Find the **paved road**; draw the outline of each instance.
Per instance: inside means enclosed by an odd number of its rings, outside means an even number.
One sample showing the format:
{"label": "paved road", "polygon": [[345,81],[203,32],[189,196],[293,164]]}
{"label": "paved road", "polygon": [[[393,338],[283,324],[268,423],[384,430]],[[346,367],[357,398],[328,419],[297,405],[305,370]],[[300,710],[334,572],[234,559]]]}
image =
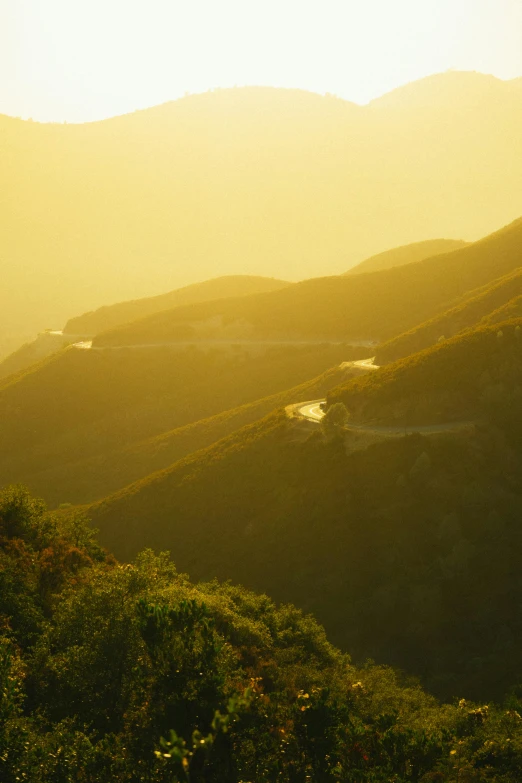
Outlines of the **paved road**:
{"label": "paved road", "polygon": [[[324,412],[321,406],[326,401],[323,399],[302,403],[300,406],[294,407],[293,414],[318,424],[324,416]],[[373,363],[375,356],[370,358],[354,361],[344,362],[340,365],[342,369],[350,369],[357,368],[367,372],[379,369],[379,367]]]}
{"label": "paved road", "polygon": [[[352,430],[385,434],[403,434],[422,433],[427,434],[459,429],[469,427],[473,422],[455,422],[431,425],[405,426],[363,425],[349,424],[347,429]],[[319,424],[324,415],[324,411],[321,406],[326,400],[320,399],[286,407],[289,416],[296,416],[314,423]],[[358,368],[367,372],[379,369],[379,367],[373,363],[374,357],[367,359],[342,363],[341,367],[345,369]]]}

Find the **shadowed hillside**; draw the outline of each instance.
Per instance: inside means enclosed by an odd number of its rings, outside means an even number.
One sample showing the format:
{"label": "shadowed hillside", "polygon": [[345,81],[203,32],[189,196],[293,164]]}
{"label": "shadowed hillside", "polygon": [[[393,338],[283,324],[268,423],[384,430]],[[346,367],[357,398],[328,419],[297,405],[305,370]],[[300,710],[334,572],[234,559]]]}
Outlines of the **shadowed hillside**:
{"label": "shadowed hillside", "polygon": [[348,275],[376,271],[419,261],[464,247],[469,244],[461,240],[438,239],[413,243],[389,250],[371,257],[356,265],[344,274]]}
{"label": "shadowed hillside", "polygon": [[522,214],[522,162],[517,131],[522,124],[522,95],[516,84],[477,74],[448,73],[420,81],[362,107],[334,98],[299,91],[259,87],[219,90],[105,121],[80,125],[41,124],[0,116],[2,203],[2,252],[6,260],[0,303],[0,332],[40,331],[101,304],[149,295],[220,274],[264,274],[293,280],[345,271],[348,266],[372,254],[425,237],[460,236],[475,239]]}
{"label": "shadowed hillside", "polygon": [[160,313],[99,335],[94,339],[94,345],[100,347],[160,343],[174,341],[216,339],[285,339],[380,340],[391,338],[447,309],[457,299],[470,291],[518,268],[522,258],[522,219],[473,244],[456,251],[416,263],[362,275],[341,276],[308,280],[274,292],[251,296],[247,299],[223,300],[178,308]]}
{"label": "shadowed hillside", "polygon": [[[0,384],[0,485],[24,482],[52,503],[94,500],[194,450],[221,438],[246,422],[255,420],[273,409],[296,401],[293,393],[277,396],[289,389],[312,380],[310,391],[296,390],[297,399],[321,397],[345,376],[340,370],[330,382],[316,377],[347,359],[360,358],[366,350],[336,345],[271,348],[258,355],[245,354],[241,349],[229,352],[210,350],[157,348],[134,351],[91,351],[70,347]],[[235,410],[257,400],[259,405]]]}
{"label": "shadowed hillside", "polygon": [[268,590],[277,600],[290,601],[317,615],[333,639],[360,660],[370,657],[386,661],[418,675],[440,694],[500,693],[519,673],[518,645],[522,639],[522,626],[512,618],[522,594],[518,554],[521,544],[519,518],[522,508],[519,451],[512,450],[498,431],[486,428],[457,435],[409,436],[387,440],[365,449],[346,454],[341,440],[325,444],[318,430],[304,442],[296,436],[293,423],[280,413],[244,428],[226,439],[126,488],[89,509],[103,541],[127,560],[146,543],[158,549],[170,549],[177,564],[196,578],[227,577],[256,590]]}

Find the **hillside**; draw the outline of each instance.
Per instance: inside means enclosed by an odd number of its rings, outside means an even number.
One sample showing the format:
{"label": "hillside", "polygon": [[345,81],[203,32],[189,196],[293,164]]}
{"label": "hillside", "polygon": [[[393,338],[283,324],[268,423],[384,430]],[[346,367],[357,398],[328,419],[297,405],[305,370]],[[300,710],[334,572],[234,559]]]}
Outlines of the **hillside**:
{"label": "hillside", "polygon": [[[377,347],[375,363],[381,365],[406,357],[435,344],[439,340],[451,337],[466,329],[481,323],[488,323],[491,316],[491,322],[505,320],[520,315],[516,305],[517,297],[522,291],[522,267],[493,282],[465,294],[454,307],[449,308],[433,318],[394,338]],[[522,261],[522,252],[519,260]]]}
{"label": "hillside", "polygon": [[252,340],[325,339],[345,341],[384,341],[448,309],[461,296],[518,268],[522,257],[522,218],[510,225],[475,243],[454,252],[415,263],[367,274],[312,279],[272,292],[252,296],[247,299],[223,300],[178,308],[160,313],[99,335],[94,339],[94,345],[98,347],[162,343],[179,340]]}
{"label": "hillside", "polygon": [[91,336],[123,324],[131,322],[157,312],[188,304],[275,290],[285,287],[288,283],[272,278],[257,277],[252,275],[234,275],[221,277],[184,287],[155,297],[151,297],[105,306],[94,311],[69,319],[63,330],[65,334],[85,335]]}
{"label": "hillside", "polygon": [[5,196],[1,201],[3,254],[8,261],[3,271],[0,334],[27,334],[60,324],[80,312],[114,302],[155,294],[221,274],[260,274],[292,280],[340,272],[370,255],[426,237],[463,237],[475,239],[522,214],[522,167],[518,131],[522,123],[522,94],[515,83],[477,74],[446,73],[423,80],[362,107],[334,98],[301,91],[258,87],[220,90],[188,97],[134,114],[82,125],[43,124],[0,116],[0,176]]}
{"label": "hillside", "polygon": [[221,277],[195,284],[157,296],[104,306],[95,311],[74,317],[67,322],[62,332],[56,331],[43,332],[34,340],[23,345],[0,362],[0,379],[22,370],[69,344],[91,337],[99,332],[122,325],[150,314],[190,303],[209,301],[226,297],[244,296],[254,293],[277,290],[289,284],[276,279],[242,275]]}
{"label": "hillside", "polygon": [[257,595],[229,582],[195,583],[178,572],[165,554],[156,556],[149,550],[140,553],[132,564],[121,564],[101,548],[86,520],[76,517],[72,523],[47,512],[43,504],[18,487],[0,492],[0,621],[4,632],[0,638],[1,671],[0,776],[4,783],[20,780],[42,783],[87,780],[91,783],[113,783],[117,780],[206,783],[293,781],[325,780],[386,782],[460,780],[462,768],[478,779],[518,783],[522,756],[521,701],[513,691],[504,707],[466,701],[442,705],[408,678],[372,661],[359,668],[329,642],[320,624],[291,605],[277,606],[267,595]]}
{"label": "hillside", "polygon": [[35,363],[47,357],[78,339],[78,337],[67,336],[57,332],[43,332],[35,339],[22,345],[12,353],[8,354],[0,363],[0,379],[5,378],[12,374],[20,372]]}
{"label": "hillside", "polygon": [[376,271],[419,261],[464,247],[469,243],[460,240],[440,239],[434,239],[409,244],[380,253],[369,258],[354,266],[344,274],[348,275]]}
{"label": "hillside", "polygon": [[[291,420],[277,413],[236,432],[228,438],[130,486],[88,509],[104,543],[127,561],[146,543],[156,549],[169,549],[177,565],[196,579],[230,578],[256,590],[268,590],[276,600],[291,601],[304,610],[314,612],[334,641],[361,661],[371,656],[420,676],[434,691],[445,696],[501,693],[518,675],[518,647],[522,638],[522,626],[512,618],[522,594],[518,555],[521,545],[519,520],[522,504],[520,489],[520,436],[511,446],[499,430],[487,426],[458,434],[397,437],[348,454],[339,442],[325,443],[318,430],[303,442]],[[512,438],[516,427],[505,425]]]}
{"label": "hillside", "polygon": [[[53,445],[51,455],[41,448],[33,459],[24,454],[13,464],[0,463],[0,475],[3,481],[21,481],[54,507],[66,502],[78,504],[98,500],[153,472],[166,468],[174,462],[198,450],[209,446],[234,432],[234,431],[298,400],[320,399],[346,379],[347,372],[338,366],[304,383],[269,396],[175,428],[149,438],[132,440],[122,447],[115,443],[100,443],[96,449],[85,449],[85,436],[78,438],[80,448],[76,455],[66,448],[64,458]],[[315,368],[336,357],[330,354],[321,361],[318,356],[308,366],[305,372],[312,373]]]}
{"label": "hillside", "polygon": [[521,433],[515,411],[519,405],[522,386],[522,319],[516,318],[508,321],[477,327],[406,358],[385,366],[376,371],[350,380],[346,385],[333,390],[328,396],[328,403],[343,402],[356,421],[384,422],[390,424],[433,424],[462,420],[477,420],[493,416],[497,420],[510,417],[516,432]]}
{"label": "hillside", "polygon": [[[183,456],[193,450],[218,440],[245,422],[252,421],[279,406],[295,402],[292,391],[287,397],[282,392],[307,382],[317,391],[295,391],[299,395],[322,396],[337,383],[316,377],[347,359],[364,355],[364,349],[350,351],[338,344],[294,347],[275,347],[252,355],[239,349],[228,352],[190,348],[179,350],[161,348],[132,351],[102,351],[67,348],[16,376],[11,376],[0,383],[0,484],[25,483],[51,503],[92,501]],[[339,382],[344,374],[334,372],[334,376]]]}

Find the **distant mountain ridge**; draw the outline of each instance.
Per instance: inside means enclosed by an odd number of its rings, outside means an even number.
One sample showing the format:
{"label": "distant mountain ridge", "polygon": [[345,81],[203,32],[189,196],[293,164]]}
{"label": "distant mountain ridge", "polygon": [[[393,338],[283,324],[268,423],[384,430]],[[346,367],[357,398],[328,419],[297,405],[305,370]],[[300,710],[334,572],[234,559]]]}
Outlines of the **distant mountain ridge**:
{"label": "distant mountain ridge", "polygon": [[479,241],[453,252],[414,263],[369,273],[310,279],[279,290],[239,299],[233,299],[189,305],[153,315],[136,322],[97,335],[93,343],[96,348],[206,339],[286,340],[291,339],[383,342],[408,330],[448,309],[458,299],[473,290],[515,270],[520,266],[522,250],[522,218]]}
{"label": "distant mountain ridge", "polygon": [[404,244],[423,236],[463,236],[474,240],[522,213],[522,159],[518,132],[522,124],[522,95],[517,82],[505,82],[477,74],[448,73],[422,80],[363,108],[337,98],[274,88],[240,88],[187,97],[155,108],[101,122],[82,125],[39,124],[0,116],[0,158],[3,276],[0,298],[0,332],[25,334],[54,326],[81,312],[105,303],[146,296],[221,274],[259,274],[292,280],[343,272],[352,264],[384,249]]}
{"label": "distant mountain ridge", "polygon": [[290,284],[285,281],[257,276],[237,275],[220,277],[198,283],[157,296],[108,305],[91,312],[69,319],[64,328],[64,334],[82,334],[92,336],[98,333],[152,314],[161,311],[192,303],[252,294],[280,289]]}
{"label": "distant mountain ridge", "polygon": [[437,255],[459,249],[469,244],[463,240],[441,239],[433,239],[409,244],[380,253],[365,260],[348,270],[345,274],[348,275],[381,270],[416,262]]}

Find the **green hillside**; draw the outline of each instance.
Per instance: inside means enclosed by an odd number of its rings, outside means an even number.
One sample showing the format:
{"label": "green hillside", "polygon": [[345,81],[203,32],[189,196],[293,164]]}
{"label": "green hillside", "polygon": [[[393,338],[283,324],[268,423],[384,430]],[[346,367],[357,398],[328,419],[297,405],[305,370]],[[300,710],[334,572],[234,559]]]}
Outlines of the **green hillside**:
{"label": "green hillside", "polygon": [[68,333],[93,336],[98,333],[136,320],[150,314],[188,304],[275,290],[285,287],[289,283],[273,278],[268,278],[244,275],[221,277],[194,284],[158,296],[119,303],[102,307],[93,312],[87,313],[68,320],[64,328],[64,333]]}
{"label": "green hillside", "polygon": [[3,782],[26,781],[33,783],[139,781],[209,783],[336,780],[379,783],[446,780],[477,779],[517,783],[522,757],[521,703],[514,692],[503,708],[462,700],[453,705],[440,705],[415,683],[388,668],[371,663],[359,668],[330,644],[318,622],[289,605],[277,606],[265,595],[257,595],[230,583],[193,583],[175,569],[166,556],[143,551],[132,564],[121,565],[98,545],[93,531],[80,517],[69,523],[47,513],[44,505],[18,488],[0,492],[0,687],[0,776]]}
{"label": "green hillside", "polygon": [[522,639],[522,626],[513,617],[522,594],[518,555],[521,546],[519,518],[522,508],[520,481],[522,436],[511,420],[503,425],[510,441],[497,428],[502,422],[458,434],[415,435],[386,439],[366,449],[346,451],[340,442],[325,443],[318,430],[304,441],[292,421],[278,413],[240,430],[211,448],[196,453],[88,508],[102,541],[127,561],[146,543],[156,549],[170,549],[177,565],[197,579],[231,578],[254,590],[268,591],[276,600],[289,601],[317,615],[334,641],[361,661],[370,656],[420,676],[435,691],[446,696],[502,693],[519,675],[518,647]]}
{"label": "green hillside", "polygon": [[93,344],[99,347],[191,340],[278,339],[387,340],[448,309],[459,297],[520,267],[522,255],[522,218],[486,238],[452,253],[403,266],[362,275],[344,276],[311,279],[276,291],[252,296],[247,299],[231,299],[182,307],[156,314],[119,328],[97,335]]}
{"label": "green hillside", "polygon": [[434,239],[409,244],[380,253],[369,258],[354,266],[344,274],[348,275],[376,271],[419,261],[464,247],[469,243],[462,240],[440,239]]}
{"label": "green hillside", "polygon": [[[210,444],[246,421],[251,421],[278,406],[296,401],[292,394],[264,403],[265,398],[310,381],[348,358],[360,358],[365,351],[337,345],[274,348],[250,355],[239,349],[231,352],[190,348],[179,350],[163,348],[122,351],[83,350],[70,347],[0,384],[0,484],[25,482],[51,503],[92,501],[204,445]],[[320,380],[314,381],[322,391],[302,393],[320,397],[336,383],[326,385]],[[260,400],[259,406],[238,411],[234,409]],[[223,418],[212,418],[227,411]]]}
{"label": "green hillside", "polygon": [[2,203],[2,251],[6,259],[0,301],[0,334],[33,334],[102,304],[148,296],[220,274],[258,274],[297,280],[322,274],[338,274],[372,254],[430,236],[478,238],[522,214],[522,169],[518,133],[522,123],[522,94],[515,83],[479,74],[454,72],[427,78],[363,107],[336,98],[294,90],[258,87],[217,90],[108,120],[82,124],[43,124],[0,116]]}
{"label": "green hillside", "polygon": [[[517,310],[516,299],[522,291],[522,267],[493,282],[474,290],[463,296],[456,305],[425,322],[404,333],[397,336],[377,347],[375,363],[381,365],[408,356],[435,344],[439,340],[451,337],[466,329],[481,323],[486,323],[491,316],[494,321],[505,320],[522,314]],[[522,250],[520,259],[522,262]]]}
{"label": "green hillside", "polygon": [[498,417],[509,416],[513,417],[513,426],[518,427],[515,411],[520,402],[522,383],[522,318],[469,330],[407,358],[385,366],[376,371],[354,379],[328,394],[328,403],[344,402],[356,421],[372,421],[403,424],[433,424],[462,420],[479,419],[491,415]]}

